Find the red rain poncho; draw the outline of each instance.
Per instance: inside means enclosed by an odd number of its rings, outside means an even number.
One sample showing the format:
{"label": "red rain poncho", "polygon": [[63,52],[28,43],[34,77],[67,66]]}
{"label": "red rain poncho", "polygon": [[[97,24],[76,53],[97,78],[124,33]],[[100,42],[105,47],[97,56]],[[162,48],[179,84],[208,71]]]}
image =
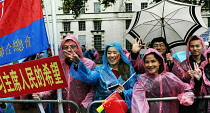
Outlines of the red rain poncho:
{"label": "red rain poncho", "polygon": [[[147,102],[146,98],[151,98],[170,97],[177,97],[178,95],[178,99],[184,103],[187,101],[188,103],[185,105],[190,105],[193,103],[193,99],[194,95],[192,92],[183,92],[192,88],[187,83],[183,83],[179,78],[172,73],[170,72],[166,72],[166,67],[165,63],[160,65],[160,67],[163,67],[163,71],[159,74],[154,74],[152,75],[147,72],[139,76],[139,77],[133,88],[132,107],[132,113],[178,113],[179,111],[179,102],[178,100],[164,101],[155,101]],[[146,51],[145,55],[146,55],[151,52],[154,52],[162,58],[162,59],[164,63],[164,60],[162,56],[157,50],[151,48]]]}
{"label": "red rain poncho", "polygon": [[[86,106],[90,102],[94,99],[92,98],[94,97],[90,96],[87,98],[85,98],[88,93],[89,91],[90,93],[91,86],[86,83],[71,77],[69,74],[70,66],[65,63],[65,56],[64,58],[62,47],[66,40],[70,39],[76,42],[78,49],[79,49],[77,53],[80,57],[81,60],[83,61],[87,68],[91,69],[92,70],[96,65],[93,61],[87,58],[83,57],[83,54],[79,44],[76,38],[72,35],[68,35],[68,36],[64,38],[60,46],[60,50],[59,55],[61,59],[61,63],[64,71],[65,76],[67,81],[68,87],[64,88],[62,88],[62,96],[64,100],[71,100],[73,101],[80,106],[81,106],[81,104]],[[76,109],[74,105],[65,103],[63,107],[64,109],[64,113],[76,113]],[[54,96],[56,95],[56,90],[52,90],[54,91],[50,91],[42,92],[44,98],[49,99]],[[56,107],[55,112],[59,112],[57,110],[57,104]]]}

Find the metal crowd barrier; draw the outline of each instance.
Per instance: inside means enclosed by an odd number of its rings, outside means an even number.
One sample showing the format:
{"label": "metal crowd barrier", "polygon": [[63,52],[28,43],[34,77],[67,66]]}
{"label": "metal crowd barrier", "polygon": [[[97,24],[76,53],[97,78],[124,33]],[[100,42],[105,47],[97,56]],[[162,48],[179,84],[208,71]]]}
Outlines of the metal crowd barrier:
{"label": "metal crowd barrier", "polygon": [[[147,98],[147,101],[161,101],[172,100],[176,100],[179,98],[175,97],[165,97],[161,98]],[[96,100],[98,101],[94,101],[90,103],[87,109],[87,112],[85,113],[90,113],[90,109],[93,104],[96,104],[101,103],[105,100]],[[200,96],[193,98],[196,99],[210,99],[210,95],[206,96]]]}
{"label": "metal crowd barrier", "polygon": [[11,103],[69,103],[73,104],[76,108],[77,109],[77,113],[81,113],[81,111],[79,107],[74,101],[68,100],[22,100],[16,99],[18,100],[0,100],[0,102]]}

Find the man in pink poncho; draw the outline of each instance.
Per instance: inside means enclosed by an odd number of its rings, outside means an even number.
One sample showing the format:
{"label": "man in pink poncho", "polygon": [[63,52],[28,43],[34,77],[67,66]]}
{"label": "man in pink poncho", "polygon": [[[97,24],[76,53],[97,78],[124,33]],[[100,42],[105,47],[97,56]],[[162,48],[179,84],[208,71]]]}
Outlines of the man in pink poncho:
{"label": "man in pink poncho", "polygon": [[[147,72],[139,76],[133,88],[132,105],[132,113],[178,113],[179,111],[179,103],[187,106],[192,104],[194,95],[189,84],[183,82],[176,76],[172,73],[166,71],[166,64],[164,63],[164,59],[160,53],[156,50],[151,48],[147,50],[143,59],[143,64],[146,71]],[[177,100],[161,101],[153,101],[149,102],[145,99],[148,98],[152,98],[171,97],[175,97],[178,96],[179,101]]]}
{"label": "man in pink poncho", "polygon": [[[200,96],[205,95],[205,90],[200,86],[202,86],[203,78],[200,76],[193,76],[191,70],[194,70],[194,63],[198,64],[199,68],[201,64],[201,63],[206,60],[204,53],[205,53],[206,49],[205,43],[204,42],[202,38],[198,36],[194,35],[190,37],[187,43],[186,52],[186,60],[185,60],[180,64],[184,71],[183,75],[181,78],[181,80],[185,82],[190,84],[193,89],[195,96]],[[195,100],[195,101],[192,106],[187,107],[185,106],[180,106],[180,113],[206,113],[205,110],[207,105],[207,101],[205,100]],[[182,70],[181,72],[183,72]]]}
{"label": "man in pink poncho", "polygon": [[[78,54],[81,60],[83,61],[87,68],[91,69],[91,70],[97,65],[93,61],[89,59],[84,57],[82,51],[78,42],[75,36],[71,35],[68,35],[68,36],[64,38],[60,46],[60,50],[59,55],[61,59],[61,63],[64,71],[65,76],[67,81],[68,87],[64,88],[62,88],[62,96],[64,100],[71,100],[73,101],[81,107],[79,108],[86,107],[92,101],[93,97],[94,96],[90,96],[86,97],[89,92],[90,92],[91,88],[91,86],[87,84],[86,83],[71,77],[69,74],[70,67],[72,63],[72,62],[63,51],[64,50],[70,52],[71,52],[71,49],[75,51],[74,52]],[[41,92],[39,95],[39,96],[45,99],[50,99],[57,94],[56,90]],[[76,109],[74,105],[65,103],[63,105],[64,111],[64,113],[76,113]],[[57,113],[58,111],[58,109],[56,105],[55,112]]]}

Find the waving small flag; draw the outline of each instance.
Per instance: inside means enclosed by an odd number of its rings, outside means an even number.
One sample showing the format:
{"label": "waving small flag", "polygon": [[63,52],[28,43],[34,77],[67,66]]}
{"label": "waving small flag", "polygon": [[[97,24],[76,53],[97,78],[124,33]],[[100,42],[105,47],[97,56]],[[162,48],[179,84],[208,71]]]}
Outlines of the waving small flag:
{"label": "waving small flag", "polygon": [[103,103],[102,101],[102,106],[101,106],[96,110],[99,112],[100,112],[104,109],[106,112],[107,113],[126,113],[128,106],[125,102],[116,91],[115,93],[112,93]]}
{"label": "waving small flag", "polygon": [[48,40],[45,27],[43,15],[42,11],[41,2],[40,0],[0,0],[0,65],[12,62],[30,56],[47,49],[49,46]]}
{"label": "waving small flag", "polygon": [[[97,112],[101,113],[104,109],[106,112],[107,113],[126,113],[128,106],[118,93],[116,91],[114,92],[102,102],[102,106],[101,104],[97,109],[96,108]],[[136,75],[136,72],[135,72],[121,85],[124,85],[131,79]],[[109,88],[106,89],[109,90]]]}

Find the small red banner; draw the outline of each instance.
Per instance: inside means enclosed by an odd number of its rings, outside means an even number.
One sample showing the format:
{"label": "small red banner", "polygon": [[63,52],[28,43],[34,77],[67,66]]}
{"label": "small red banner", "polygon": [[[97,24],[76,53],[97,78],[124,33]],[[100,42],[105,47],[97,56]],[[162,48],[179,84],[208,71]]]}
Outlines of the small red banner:
{"label": "small red banner", "polygon": [[30,94],[44,91],[57,89],[65,87],[67,87],[67,85],[63,70],[60,61],[59,56],[53,56],[55,57],[50,57],[37,60],[11,65],[0,67],[0,98],[10,97],[15,96],[17,96],[25,94]]}

